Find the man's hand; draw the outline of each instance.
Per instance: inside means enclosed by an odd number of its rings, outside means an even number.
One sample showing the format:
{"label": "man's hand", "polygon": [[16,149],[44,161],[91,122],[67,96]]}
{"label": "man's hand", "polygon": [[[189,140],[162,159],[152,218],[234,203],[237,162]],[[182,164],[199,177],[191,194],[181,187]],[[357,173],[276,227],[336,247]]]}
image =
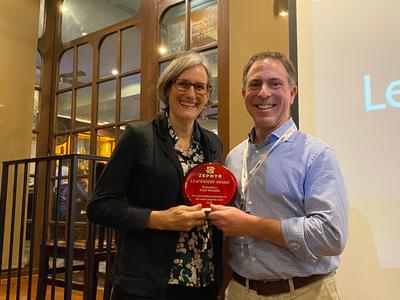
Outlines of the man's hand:
{"label": "man's hand", "polygon": [[233,207],[219,205],[215,205],[211,204],[211,211],[208,215],[208,219],[210,219],[214,225],[215,225],[227,235],[230,236],[246,236],[250,235],[249,228],[248,224],[250,216],[246,213],[237,208]]}
{"label": "man's hand", "polygon": [[205,212],[201,210],[201,204],[193,206],[188,206],[182,205],[170,208],[166,210],[160,211],[152,211],[149,218],[148,224],[148,228],[153,229],[165,230],[184,231],[189,231],[194,227],[203,224],[206,216]]}
{"label": "man's hand", "polygon": [[208,215],[208,219],[228,236],[232,236],[236,237],[241,236],[248,236],[255,237],[262,240],[268,241],[283,247],[287,247],[281,231],[281,221],[277,219],[267,218],[248,214],[239,209],[238,208],[211,204],[211,211]]}

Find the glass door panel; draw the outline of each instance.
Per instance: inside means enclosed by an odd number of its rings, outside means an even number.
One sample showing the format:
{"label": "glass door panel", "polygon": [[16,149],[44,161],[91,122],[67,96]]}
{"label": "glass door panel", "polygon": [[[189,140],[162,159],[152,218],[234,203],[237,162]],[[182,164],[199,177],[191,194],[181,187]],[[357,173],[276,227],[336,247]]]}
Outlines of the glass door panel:
{"label": "glass door panel", "polygon": [[75,127],[78,128],[89,127],[91,124],[91,112],[92,88],[93,87],[89,86],[88,87],[77,89],[76,96],[76,100],[75,123]]}
{"label": "glass door panel", "polygon": [[104,78],[109,76],[118,75],[118,70],[116,66],[116,48],[117,34],[113,33],[105,38],[101,44],[100,53],[99,77]]}
{"label": "glass door panel", "polygon": [[121,72],[125,72],[137,69],[139,69],[141,65],[141,42],[140,27],[134,26],[129,28],[122,31],[122,37],[121,60]]}
{"label": "glass door panel", "polygon": [[190,27],[190,48],[200,47],[211,44],[216,43],[218,38],[218,15],[217,0],[201,0],[199,1],[192,1],[191,4]]}
{"label": "glass door panel", "polygon": [[58,89],[62,89],[67,88],[72,86],[73,80],[73,69],[74,53],[74,49],[72,48],[63,53],[59,65],[59,74]]}
{"label": "glass door panel", "polygon": [[55,131],[58,132],[66,131],[71,129],[71,118],[72,96],[72,91],[68,91],[70,92],[62,93],[57,95],[56,111],[57,111],[56,115],[55,126]]}
{"label": "glass door panel", "polygon": [[80,83],[90,82],[92,80],[93,58],[93,50],[91,45],[89,44],[85,44],[78,47],[78,62],[77,81]]}
{"label": "glass door panel", "polygon": [[54,147],[54,151],[55,155],[61,155],[70,154],[71,152],[71,136],[69,135],[60,135],[62,136],[57,136],[53,139],[55,140]]}
{"label": "glass door panel", "polygon": [[98,117],[98,125],[104,125],[116,122],[115,121],[116,93],[116,83],[115,79],[110,81],[104,82],[99,84]]}
{"label": "glass door panel", "polygon": [[161,57],[165,57],[169,56],[185,51],[185,3],[181,2],[183,3],[170,7],[162,19],[160,26],[160,46],[159,50]]}
{"label": "glass door panel", "polygon": [[121,100],[120,117],[120,121],[137,120],[140,118],[140,81],[141,77],[139,73],[134,75],[125,77],[121,79]]}
{"label": "glass door panel", "polygon": [[111,128],[106,128],[98,130],[97,133],[97,150],[96,155],[101,156],[110,157],[113,150],[114,150],[116,142],[115,132],[115,128],[113,127],[109,127]]}

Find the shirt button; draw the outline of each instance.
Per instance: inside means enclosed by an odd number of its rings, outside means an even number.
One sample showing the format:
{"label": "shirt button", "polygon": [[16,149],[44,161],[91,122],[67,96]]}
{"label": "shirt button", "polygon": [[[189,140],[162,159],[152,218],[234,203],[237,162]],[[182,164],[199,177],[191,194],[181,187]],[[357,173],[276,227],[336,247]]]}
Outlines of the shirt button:
{"label": "shirt button", "polygon": [[293,250],[298,250],[300,246],[299,245],[297,242],[291,242],[290,245],[291,246]]}
{"label": "shirt button", "polygon": [[256,261],[256,258],[252,257],[251,259],[252,261]]}

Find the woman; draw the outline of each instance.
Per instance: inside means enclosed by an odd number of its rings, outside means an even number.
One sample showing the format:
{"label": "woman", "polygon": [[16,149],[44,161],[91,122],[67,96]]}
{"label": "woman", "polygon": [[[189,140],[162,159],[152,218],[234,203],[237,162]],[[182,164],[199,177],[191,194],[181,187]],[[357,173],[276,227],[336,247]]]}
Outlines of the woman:
{"label": "woman", "polygon": [[211,75],[203,56],[195,53],[190,53],[179,57],[170,64],[159,79],[158,92],[160,99],[166,106],[165,112],[152,122],[128,125],[121,138],[95,188],[93,196],[87,210],[88,217],[93,222],[116,228],[118,232],[118,249],[114,264],[113,285],[115,300],[133,299],[165,299],[169,300],[190,299],[212,300],[216,299],[222,276],[221,245],[221,233],[205,219],[205,214],[199,205],[187,206],[181,192],[181,187],[184,176],[189,169],[202,162],[221,162],[222,144],[216,135],[200,127],[196,120],[209,99],[211,90]]}

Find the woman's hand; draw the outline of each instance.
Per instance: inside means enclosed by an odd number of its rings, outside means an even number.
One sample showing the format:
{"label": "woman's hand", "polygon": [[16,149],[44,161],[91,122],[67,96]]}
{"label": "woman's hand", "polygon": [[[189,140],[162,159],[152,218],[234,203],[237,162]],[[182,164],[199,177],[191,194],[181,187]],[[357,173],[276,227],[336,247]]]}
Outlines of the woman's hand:
{"label": "woman's hand", "polygon": [[198,205],[190,206],[182,205],[170,208],[166,210],[160,211],[152,211],[149,218],[147,227],[151,229],[167,230],[182,231],[189,231],[194,227],[203,224],[206,216],[205,212],[201,210],[201,206],[199,203]]}

